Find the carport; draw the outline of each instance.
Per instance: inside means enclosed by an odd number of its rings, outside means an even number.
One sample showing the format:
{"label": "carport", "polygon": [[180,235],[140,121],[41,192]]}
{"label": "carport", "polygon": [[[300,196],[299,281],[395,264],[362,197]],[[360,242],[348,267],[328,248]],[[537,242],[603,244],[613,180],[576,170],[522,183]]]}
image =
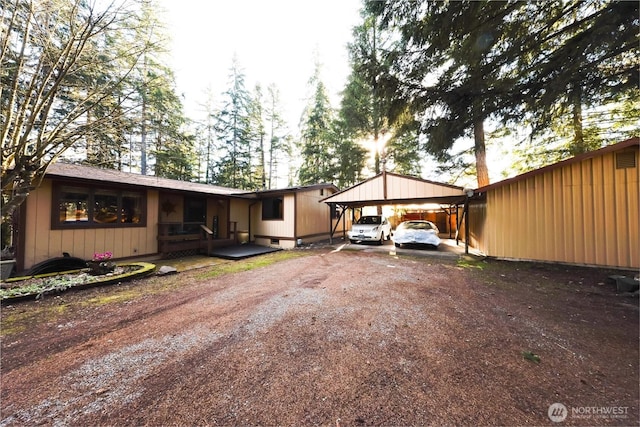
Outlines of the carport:
{"label": "carport", "polygon": [[[361,182],[321,200],[321,202],[327,203],[332,213],[332,218],[330,240],[331,242],[338,227],[342,221],[342,237],[346,239],[346,214],[350,209],[353,218],[354,210],[368,206],[400,205],[421,204],[436,204],[451,217],[455,214],[456,218],[456,244],[459,239],[459,230],[464,220],[465,240],[465,252],[468,253],[468,214],[469,200],[474,191],[457,186],[384,171],[375,176]],[[461,216],[459,207],[463,207]]]}

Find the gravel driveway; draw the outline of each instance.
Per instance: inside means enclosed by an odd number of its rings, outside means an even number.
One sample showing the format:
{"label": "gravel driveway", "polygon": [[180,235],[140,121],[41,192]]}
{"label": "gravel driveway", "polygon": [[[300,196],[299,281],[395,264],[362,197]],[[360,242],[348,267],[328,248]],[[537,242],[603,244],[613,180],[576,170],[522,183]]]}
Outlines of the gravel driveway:
{"label": "gravel driveway", "polygon": [[[638,386],[639,334],[638,299],[615,294],[615,287],[606,282],[608,271],[523,263],[461,261],[457,258],[397,256],[367,251],[332,251],[326,248],[297,254],[292,258],[280,252],[263,257],[280,261],[260,267],[216,276],[217,266],[195,269],[172,276],[157,277],[2,307],[2,390],[0,425],[334,425],[553,425],[547,411],[552,403],[565,404],[568,414],[562,425],[638,425]],[[584,414],[585,408],[618,408],[615,413]]]}

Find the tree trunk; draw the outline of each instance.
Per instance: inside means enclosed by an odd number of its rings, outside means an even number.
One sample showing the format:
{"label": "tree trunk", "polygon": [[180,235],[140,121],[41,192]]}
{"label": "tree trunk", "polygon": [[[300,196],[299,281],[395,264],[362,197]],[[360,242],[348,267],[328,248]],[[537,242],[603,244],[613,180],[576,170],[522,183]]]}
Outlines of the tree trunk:
{"label": "tree trunk", "polygon": [[266,164],[265,160],[264,139],[265,133],[261,131],[260,138],[260,150],[261,158],[259,159],[261,164],[261,180],[262,190],[266,189]]}
{"label": "tree trunk", "polygon": [[483,119],[476,119],[474,122],[475,158],[476,162],[477,179],[478,187],[482,187],[490,184],[487,164],[486,159],[486,151]]}
{"label": "tree trunk", "polygon": [[572,112],[573,118],[573,126],[574,136],[571,151],[573,155],[581,154],[587,151],[587,148],[584,141],[582,117],[582,106],[581,102],[582,94],[582,89],[579,84],[575,83],[572,88],[570,96],[571,102],[573,108]]}

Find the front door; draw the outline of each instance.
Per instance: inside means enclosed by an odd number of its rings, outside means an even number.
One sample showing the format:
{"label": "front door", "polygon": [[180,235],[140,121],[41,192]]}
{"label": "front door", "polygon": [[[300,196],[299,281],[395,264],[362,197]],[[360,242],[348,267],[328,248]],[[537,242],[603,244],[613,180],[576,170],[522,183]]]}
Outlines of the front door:
{"label": "front door", "polygon": [[183,229],[185,233],[200,233],[200,225],[206,225],[207,211],[207,203],[206,198],[200,197],[184,197],[184,208]]}

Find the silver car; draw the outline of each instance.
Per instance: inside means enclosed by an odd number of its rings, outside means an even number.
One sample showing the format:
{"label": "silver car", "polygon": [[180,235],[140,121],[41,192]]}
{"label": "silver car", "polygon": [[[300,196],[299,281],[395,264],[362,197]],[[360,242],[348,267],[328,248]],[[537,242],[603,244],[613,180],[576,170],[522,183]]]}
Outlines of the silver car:
{"label": "silver car", "polygon": [[430,221],[420,220],[413,220],[400,223],[396,228],[394,232],[393,239],[395,246],[399,247],[403,245],[424,245],[433,248],[437,248],[441,241],[438,235],[439,231],[436,225]]}
{"label": "silver car", "polygon": [[360,241],[361,242],[377,242],[381,245],[384,240],[389,240],[391,236],[391,225],[387,219],[387,218],[381,215],[374,215],[372,216],[362,216],[357,222],[352,225],[352,229],[348,232],[349,240],[353,243]]}

